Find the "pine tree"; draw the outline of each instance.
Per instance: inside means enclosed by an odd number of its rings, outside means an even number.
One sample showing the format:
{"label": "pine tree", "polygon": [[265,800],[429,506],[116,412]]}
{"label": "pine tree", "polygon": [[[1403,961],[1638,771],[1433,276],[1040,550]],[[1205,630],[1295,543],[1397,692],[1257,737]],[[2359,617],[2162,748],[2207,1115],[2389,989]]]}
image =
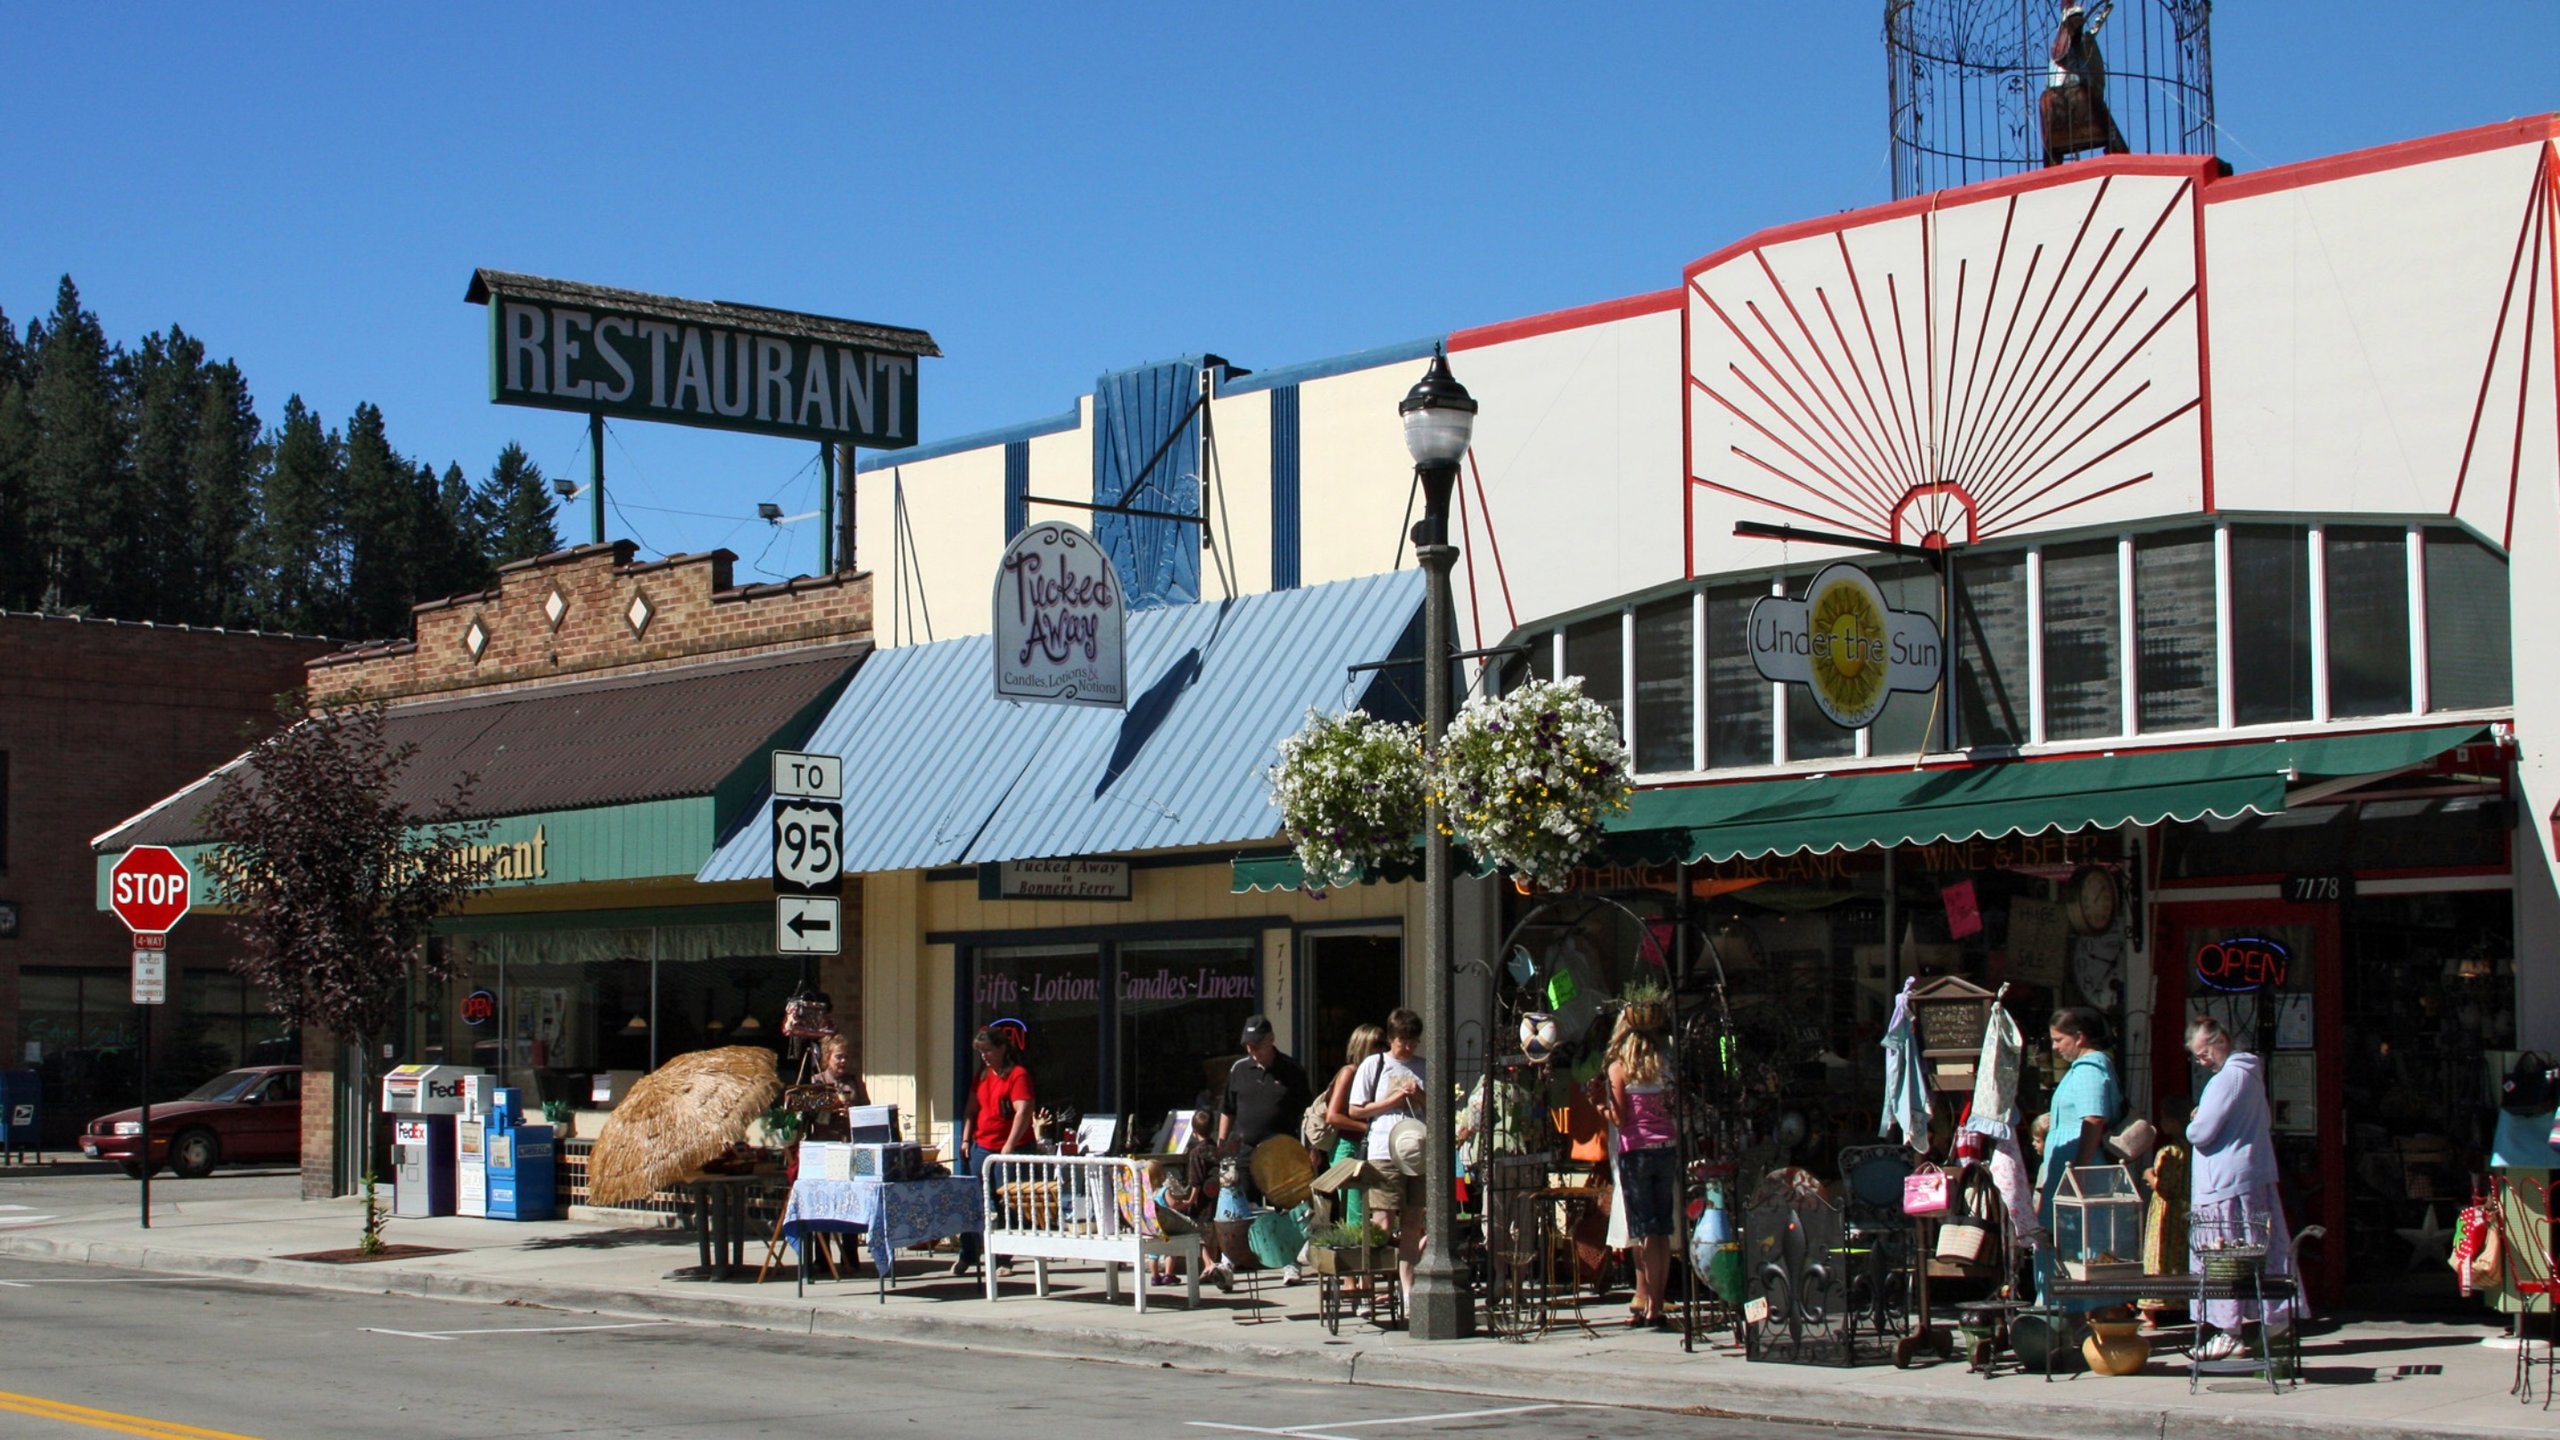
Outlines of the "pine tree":
{"label": "pine tree", "polygon": [[202,547],[222,543],[221,533],[203,531],[178,521],[193,511],[194,477],[190,471],[197,430],[203,419],[205,382],[202,345],[175,325],[167,335],[149,334],[127,358],[126,374],[134,490],[148,540],[138,542],[133,567],[121,588],[126,597],[118,617],[185,623],[201,622],[193,580],[202,567]]}
{"label": "pine tree", "polygon": [[0,382],[0,609],[33,609],[42,588],[41,573],[28,538],[28,494],[35,444],[35,422],[26,385],[16,381]]}
{"label": "pine tree", "polygon": [[227,360],[206,370],[199,418],[189,456],[190,492],[189,527],[199,539],[193,550],[194,570],[188,578],[190,610],[198,622],[242,629],[260,624],[259,597],[252,582],[263,448],[260,423],[244,375]]}
{"label": "pine tree", "polygon": [[360,402],[345,434],[343,482],[345,501],[344,521],[349,539],[348,634],[364,638],[407,638],[408,612],[416,597],[416,562],[423,539],[409,463],[392,450],[379,407]]}
{"label": "pine tree", "polygon": [[123,610],[120,583],[130,571],[129,558],[143,518],[127,468],[126,431],[119,415],[116,379],[119,355],[107,342],[96,316],[81,307],[77,286],[67,274],[60,282],[52,323],[32,330],[34,444],[27,479],[28,540],[43,576],[43,603],[50,608],[113,616]]}
{"label": "pine tree", "polygon": [[518,560],[549,554],[562,548],[556,525],[556,504],[540,469],[517,444],[510,444],[503,449],[494,468],[482,483],[475,501],[487,530],[482,550],[493,568]]}
{"label": "pine tree", "polygon": [[341,633],[349,623],[347,537],[343,491],[343,442],[336,433],[326,430],[297,394],[288,398],[283,419],[268,442],[271,458],[262,489],[255,563],[259,590],[258,622],[266,628],[312,633]]}
{"label": "pine tree", "polygon": [[492,576],[482,553],[482,538],[473,518],[471,487],[458,465],[449,465],[441,478],[430,465],[418,464],[411,480],[413,513],[419,538],[413,558],[411,586],[415,603],[486,588]]}

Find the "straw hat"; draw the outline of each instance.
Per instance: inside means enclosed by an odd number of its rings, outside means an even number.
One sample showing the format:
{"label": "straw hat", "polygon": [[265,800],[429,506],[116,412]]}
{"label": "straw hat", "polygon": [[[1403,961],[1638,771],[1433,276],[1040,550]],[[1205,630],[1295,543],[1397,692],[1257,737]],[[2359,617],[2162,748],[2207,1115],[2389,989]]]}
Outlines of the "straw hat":
{"label": "straw hat", "polygon": [[1421,1178],[1425,1175],[1428,1147],[1428,1129],[1423,1121],[1408,1116],[1397,1120],[1389,1131],[1387,1146],[1388,1163],[1386,1167],[1391,1173],[1410,1178]]}
{"label": "straw hat", "polygon": [[1304,1202],[1309,1195],[1314,1175],[1305,1147],[1294,1135],[1279,1135],[1265,1140],[1252,1151],[1250,1170],[1254,1185],[1268,1206],[1286,1209]]}

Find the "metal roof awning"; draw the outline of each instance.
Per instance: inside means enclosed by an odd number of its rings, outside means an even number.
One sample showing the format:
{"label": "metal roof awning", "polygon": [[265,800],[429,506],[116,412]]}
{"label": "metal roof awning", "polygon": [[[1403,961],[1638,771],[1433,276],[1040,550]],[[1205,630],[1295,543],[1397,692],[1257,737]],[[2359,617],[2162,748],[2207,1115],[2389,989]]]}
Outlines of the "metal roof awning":
{"label": "metal roof awning", "polygon": [[[1682,863],[1916,844],[2282,812],[2290,789],[2303,781],[2372,776],[2410,768],[2486,735],[2485,726],[2474,725],[1925,769],[1787,778],[1638,791],[1627,812],[1610,819],[1600,859],[1613,862]],[[1241,858],[1233,865],[1232,892],[1299,888],[1302,880],[1293,855]]]}
{"label": "metal roof awning", "polygon": [[[880,651],[862,668],[802,748],[844,757],[844,871],[859,874],[1022,859],[1059,858],[1269,841],[1280,831],[1264,778],[1282,739],[1299,729],[1309,708],[1339,709],[1372,688],[1411,688],[1418,675],[1353,673],[1350,667],[1413,653],[1423,589],[1419,570],[1135,613],[1127,621],[1129,704],[1126,710],[1006,701],[995,694],[993,640],[985,635]],[[706,882],[763,878],[771,869],[768,798],[745,815],[696,878]]]}

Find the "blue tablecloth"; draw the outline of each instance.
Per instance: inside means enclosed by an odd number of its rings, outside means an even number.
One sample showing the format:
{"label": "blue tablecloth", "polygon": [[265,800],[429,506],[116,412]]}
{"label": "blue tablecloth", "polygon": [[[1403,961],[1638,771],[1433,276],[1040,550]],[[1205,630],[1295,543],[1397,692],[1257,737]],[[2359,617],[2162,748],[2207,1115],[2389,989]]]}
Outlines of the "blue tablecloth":
{"label": "blue tablecloth", "polygon": [[782,1233],[797,1245],[805,1234],[820,1231],[838,1232],[860,1229],[868,1234],[876,1272],[884,1277],[891,1273],[893,1251],[944,1238],[983,1231],[983,1200],[979,1179],[966,1176],[903,1182],[867,1180],[830,1181],[804,1176],[794,1183],[783,1218]]}

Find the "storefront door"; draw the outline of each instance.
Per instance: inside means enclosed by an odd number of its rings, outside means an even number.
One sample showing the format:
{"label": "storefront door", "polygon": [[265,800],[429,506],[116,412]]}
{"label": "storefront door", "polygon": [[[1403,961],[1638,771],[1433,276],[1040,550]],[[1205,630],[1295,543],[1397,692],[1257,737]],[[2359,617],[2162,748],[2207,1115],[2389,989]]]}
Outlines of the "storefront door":
{"label": "storefront door", "polygon": [[2345,1137],[2342,1124],[2340,920],[2335,904],[2297,904],[2268,900],[2161,905],[2153,1036],[2155,1108],[2163,1118],[2183,1123],[2208,1077],[2193,1065],[2184,1048],[2186,1022],[2195,1015],[2211,1014],[2236,1041],[2264,1058],[2286,1217],[2294,1232],[2318,1223],[2330,1238],[2302,1250],[2303,1271],[2319,1305],[2339,1295],[2345,1275]]}

